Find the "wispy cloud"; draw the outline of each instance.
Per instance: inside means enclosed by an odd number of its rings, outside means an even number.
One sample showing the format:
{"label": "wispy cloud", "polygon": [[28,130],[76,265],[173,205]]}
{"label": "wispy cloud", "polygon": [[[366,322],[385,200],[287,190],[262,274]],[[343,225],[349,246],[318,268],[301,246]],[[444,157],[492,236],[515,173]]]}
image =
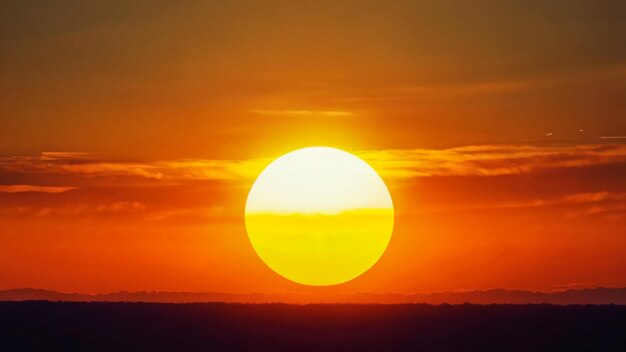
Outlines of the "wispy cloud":
{"label": "wispy cloud", "polygon": [[133,201],[115,201],[108,203],[92,204],[88,203],[76,204],[69,204],[54,206],[35,207],[21,206],[16,209],[16,214],[23,216],[36,216],[40,217],[55,216],[62,216],[66,217],[71,216],[97,215],[118,214],[128,214],[141,212],[147,209],[147,204],[143,202]]}
{"label": "wispy cloud", "polygon": [[512,201],[491,201],[478,200],[469,204],[468,203],[448,204],[443,207],[438,206],[428,209],[429,212],[452,212],[472,210],[517,209],[531,209],[536,208],[559,207],[565,208],[567,217],[574,217],[600,215],[609,215],[615,217],[626,216],[626,193],[622,192],[616,192],[602,191],[600,192],[590,192],[567,194],[555,196],[549,196]]}
{"label": "wispy cloud", "polygon": [[335,110],[318,110],[296,109],[279,110],[271,109],[252,109],[247,111],[250,113],[262,115],[282,116],[303,117],[347,117],[352,116],[355,114],[349,111]]}
{"label": "wispy cloud", "polygon": [[65,159],[72,160],[72,159],[77,160],[82,160],[89,159],[94,156],[92,153],[80,152],[54,152],[41,152],[41,160],[61,160]]}
{"label": "wispy cloud", "polygon": [[599,192],[593,192],[570,194],[554,198],[532,200],[524,202],[495,204],[488,206],[490,208],[522,208],[548,206],[559,205],[584,205],[615,202],[618,202],[626,200],[626,193],[619,193],[604,191]]}
{"label": "wispy cloud", "polygon": [[150,180],[174,181],[181,180],[238,180],[251,178],[270,161],[265,159],[237,160],[185,159],[169,161],[137,162],[98,160],[94,159],[66,158],[51,158],[49,153],[45,152],[40,156],[19,156],[4,158],[0,158],[0,173],[35,174],[68,174],[92,178],[97,177],[137,177]]}
{"label": "wispy cloud", "polygon": [[528,173],[544,169],[555,168],[580,167],[595,165],[626,162],[626,145],[593,145],[559,146],[503,145],[495,146],[473,146],[436,150],[428,149],[372,151],[358,153],[361,157],[370,162],[381,174],[395,178],[407,178],[433,176],[489,176]]}
{"label": "wispy cloud", "polygon": [[583,82],[591,82],[609,77],[624,76],[625,69],[623,64],[605,66],[578,68],[547,73],[543,72],[537,75],[528,75],[522,78],[504,77],[493,79],[481,79],[453,82],[428,82],[420,84],[406,85],[388,85],[380,87],[374,86],[365,87],[359,90],[354,90],[356,94],[348,96],[341,96],[330,101],[346,103],[351,102],[386,101],[406,101],[440,99],[448,100],[452,97],[477,97],[494,96],[519,93],[526,91],[535,91],[539,89],[553,89]]}
{"label": "wispy cloud", "polygon": [[69,190],[76,189],[76,187],[69,187],[47,186],[25,185],[0,185],[0,192],[9,193],[32,192],[55,193],[61,193]]}
{"label": "wispy cloud", "polygon": [[[211,217],[227,218],[242,210],[229,198],[234,195],[240,196],[272,159],[227,160],[205,159],[190,159],[136,162],[101,160],[92,155],[65,157],[64,152],[53,157],[47,152],[39,156],[21,156],[0,158],[0,202],[0,208],[12,216],[101,216],[130,214],[141,215],[147,220],[188,221],[204,221]],[[355,152],[379,172],[390,187],[405,187],[406,194],[418,194],[429,201],[428,212],[493,209],[540,209],[544,207],[557,208],[573,217],[582,216],[604,216],[623,217],[626,212],[626,194],[624,189],[615,182],[606,183],[598,187],[593,178],[578,178],[562,187],[558,178],[544,179],[545,175],[555,174],[573,180],[586,172],[602,172],[588,168],[605,165],[614,165],[619,170],[626,170],[626,145],[606,145],[543,146],[523,145],[493,145],[438,149],[387,150]],[[492,178],[504,175],[520,175],[520,178]],[[494,190],[485,196],[479,189]],[[520,192],[513,190],[525,181]],[[550,169],[557,173],[539,174]],[[48,193],[54,196],[43,196],[36,193]],[[448,192],[448,186],[456,191]],[[464,185],[459,193],[459,184]]]}
{"label": "wispy cloud", "polygon": [[565,203],[579,204],[600,202],[609,201],[621,201],[626,200],[626,193],[615,193],[605,191],[601,192],[596,192],[575,194],[566,196],[561,201]]}
{"label": "wispy cloud", "polygon": [[[530,173],[551,168],[566,168],[581,167],[614,163],[626,163],[626,145],[609,145],[542,146],[522,145],[503,145],[473,146],[445,149],[382,150],[355,152],[368,162],[387,179],[406,179],[418,177],[445,176],[491,176]],[[134,177],[154,182],[165,181],[211,180],[248,182],[256,177],[271,160],[267,159],[232,160],[202,159],[186,159],[166,161],[136,162],[98,160],[87,153],[82,160],[78,154],[72,154],[72,158],[60,157],[63,153],[52,159],[49,152],[40,156],[0,158],[0,178],[4,174],[23,174],[36,175],[65,174],[92,179],[100,177]],[[16,185],[7,185],[0,187],[1,192],[24,192],[28,191],[51,192],[61,192],[71,189],[74,185],[63,187]]]}

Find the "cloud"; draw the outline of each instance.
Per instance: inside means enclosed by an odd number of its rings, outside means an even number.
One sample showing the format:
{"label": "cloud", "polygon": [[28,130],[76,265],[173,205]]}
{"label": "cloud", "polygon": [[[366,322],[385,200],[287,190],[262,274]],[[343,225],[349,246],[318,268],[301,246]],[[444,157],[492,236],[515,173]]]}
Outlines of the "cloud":
{"label": "cloud", "polygon": [[[395,192],[402,214],[492,209],[536,209],[551,208],[573,216],[605,216],[620,217],[625,214],[626,191],[619,179],[626,168],[626,145],[545,145],[488,145],[441,149],[384,150],[355,152],[377,170],[392,189],[403,188],[401,192]],[[242,211],[241,206],[248,186],[272,159],[227,160],[193,159],[136,162],[100,160],[91,155],[53,158],[47,152],[39,156],[19,156],[0,159],[0,210],[12,216],[107,216],[140,215],[149,220],[200,222],[216,218],[231,218]]]}
{"label": "cloud", "polygon": [[76,189],[76,187],[68,187],[46,186],[24,185],[0,185],[0,192],[9,193],[32,192],[55,193],[61,193],[69,190]]}
{"label": "cloud", "polygon": [[88,204],[90,203],[72,204],[67,204],[55,206],[46,206],[42,207],[32,206],[20,206],[15,209],[15,214],[22,216],[36,216],[40,217],[55,216],[53,217],[62,216],[66,217],[73,216],[96,215],[104,215],[125,214],[143,212],[148,208],[146,202],[132,201],[113,201],[115,202]]}
{"label": "cloud", "polygon": [[564,202],[576,205],[582,205],[582,209],[578,209],[569,213],[569,217],[592,216],[600,216],[611,219],[617,219],[626,217],[626,193],[597,192],[595,193],[591,193],[577,194],[564,197]]}
{"label": "cloud", "polygon": [[604,203],[619,202],[626,200],[626,193],[619,193],[604,191],[599,192],[594,192],[570,194],[554,198],[530,200],[525,202],[496,204],[489,206],[489,208],[518,208],[535,207],[559,205],[585,205],[594,204],[594,208],[601,208],[601,206],[596,204]]}
{"label": "cloud", "polygon": [[253,109],[247,111],[254,114],[265,115],[279,116],[302,117],[326,117],[330,118],[337,117],[347,117],[352,116],[355,114],[349,111],[333,110],[308,110],[304,109],[278,110]]}
{"label": "cloud", "polygon": [[[472,146],[444,149],[425,149],[364,151],[355,153],[369,163],[387,180],[403,180],[422,177],[443,176],[490,176],[524,174],[555,168],[572,168],[619,163],[626,163],[626,145],[606,145],[543,146],[523,145],[496,145]],[[137,178],[149,183],[178,182],[207,180],[250,183],[271,160],[267,159],[232,160],[198,159],[187,159],[164,161],[136,162],[97,160],[91,154],[71,153],[53,153],[46,152],[39,156],[20,156],[0,158],[0,182],[8,183],[2,177],[11,174],[26,175],[42,184],[53,175],[69,175],[97,182],[98,179],[113,178],[118,182],[123,178]],[[54,193],[68,190],[76,185],[71,184],[62,186],[31,186],[15,184],[2,186],[1,192],[20,192],[33,191]]]}
{"label": "cloud", "polygon": [[40,175],[44,178],[52,174],[61,174],[79,176],[90,178],[131,177],[141,178],[145,180],[160,181],[209,180],[234,180],[249,179],[258,173],[269,160],[262,159],[244,160],[219,160],[185,159],[169,161],[136,162],[120,161],[111,161],[81,158],[76,152],[71,158],[61,157],[56,152],[52,158],[47,151],[38,156],[19,156],[0,158],[0,175],[9,173],[18,174]]}
{"label": "cloud", "polygon": [[456,98],[469,97],[473,99],[510,94],[519,94],[525,92],[533,92],[539,90],[556,90],[583,82],[588,83],[603,79],[618,77],[624,77],[626,70],[623,64],[615,65],[602,65],[595,67],[574,67],[554,72],[548,72],[542,71],[531,74],[527,73],[523,78],[504,76],[494,78],[474,77],[470,79],[450,82],[446,81],[439,81],[425,82],[418,84],[374,86],[369,86],[350,90],[353,94],[336,98],[331,101],[339,102],[354,102],[383,101],[398,102],[405,101],[442,100],[449,101],[452,97]]}
{"label": "cloud", "polygon": [[531,173],[537,171],[554,168],[568,168],[626,162],[626,145],[591,145],[557,146],[506,145],[474,146],[436,150],[431,149],[391,150],[362,152],[358,154],[374,166],[382,175],[394,178],[407,178],[437,176],[492,176]]}
{"label": "cloud", "polygon": [[602,191],[600,192],[592,192],[565,194],[555,196],[535,197],[529,197],[512,201],[502,200],[477,200],[469,203],[465,202],[451,202],[443,206],[433,206],[428,209],[432,212],[449,212],[473,210],[516,209],[528,209],[550,207],[560,207],[568,210],[566,212],[567,217],[574,217],[600,215],[609,215],[614,217],[626,215],[626,193],[622,192],[616,192]]}
{"label": "cloud", "polygon": [[562,202],[566,203],[577,204],[592,203],[610,201],[621,201],[626,200],[626,193],[615,193],[605,191],[601,192],[584,193],[569,195],[563,198]]}
{"label": "cloud", "polygon": [[89,159],[94,156],[92,153],[78,152],[41,152],[41,160],[52,160],[73,159],[80,160]]}

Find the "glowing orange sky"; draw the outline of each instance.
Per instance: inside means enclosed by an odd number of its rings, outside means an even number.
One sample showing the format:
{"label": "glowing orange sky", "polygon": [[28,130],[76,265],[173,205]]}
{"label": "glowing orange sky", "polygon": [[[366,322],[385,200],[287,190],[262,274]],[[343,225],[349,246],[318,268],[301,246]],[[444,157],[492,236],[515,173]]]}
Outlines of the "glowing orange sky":
{"label": "glowing orange sky", "polygon": [[[202,1],[173,4],[146,2],[9,2],[0,16],[0,288],[35,287],[67,291],[160,290],[240,292],[334,291],[423,292],[491,287],[547,290],[565,286],[625,286],[626,214],[626,113],[625,98],[626,68],[624,3],[619,1],[569,3],[556,1],[532,5],[520,0],[505,4],[498,1],[449,3],[408,1],[245,1],[212,4]],[[329,288],[309,288],[289,282],[272,272],[257,258],[248,241],[243,222],[244,199],[255,176],[272,159],[295,148],[326,144],[357,154],[374,166],[389,185],[396,209],[396,229],[387,252],[368,273],[347,284]]]}

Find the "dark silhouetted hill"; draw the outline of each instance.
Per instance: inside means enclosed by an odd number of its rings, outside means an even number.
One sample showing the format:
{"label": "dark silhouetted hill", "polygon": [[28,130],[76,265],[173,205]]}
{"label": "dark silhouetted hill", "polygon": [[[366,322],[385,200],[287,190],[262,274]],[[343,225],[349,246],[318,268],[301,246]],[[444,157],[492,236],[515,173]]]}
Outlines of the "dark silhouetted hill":
{"label": "dark silhouetted hill", "polygon": [[445,292],[425,294],[364,293],[342,294],[327,294],[319,295],[302,293],[268,294],[236,294],[197,292],[160,292],[156,291],[128,292],[123,291],[103,294],[63,293],[54,291],[26,288],[0,291],[0,301],[20,301],[29,300],[103,302],[152,302],[175,303],[205,302],[248,303],[271,303],[275,302],[290,303],[375,303],[388,304],[401,303],[456,304],[468,303],[481,304],[626,304],[626,288],[610,288],[572,289],[555,292],[537,292],[497,289],[477,291],[453,292]]}
{"label": "dark silhouetted hill", "polygon": [[626,351],[626,306],[612,305],[430,305],[420,304],[372,305],[337,304],[317,305],[194,303],[188,304],[30,301],[26,302],[0,302],[0,351],[483,351]]}

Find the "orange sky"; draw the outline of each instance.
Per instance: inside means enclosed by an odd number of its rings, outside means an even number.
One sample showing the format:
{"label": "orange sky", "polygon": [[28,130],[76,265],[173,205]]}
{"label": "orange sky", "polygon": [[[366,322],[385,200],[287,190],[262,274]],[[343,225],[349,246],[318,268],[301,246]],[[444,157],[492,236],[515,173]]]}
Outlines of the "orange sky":
{"label": "orange sky", "polygon": [[[626,53],[622,40],[626,34],[623,2],[514,2],[356,1],[234,1],[212,4],[202,1],[180,3],[69,1],[9,1],[0,15],[0,289],[34,287],[66,291],[163,290],[238,292],[425,292],[465,289],[500,288],[549,290],[561,287],[625,286],[626,248],[626,118]],[[326,144],[357,154],[374,166],[389,186],[396,208],[396,228],[387,252],[369,272],[348,283],[330,288],[311,288],[289,282],[268,269],[254,253],[245,232],[242,214],[247,192],[256,175],[272,159],[295,148]]]}

